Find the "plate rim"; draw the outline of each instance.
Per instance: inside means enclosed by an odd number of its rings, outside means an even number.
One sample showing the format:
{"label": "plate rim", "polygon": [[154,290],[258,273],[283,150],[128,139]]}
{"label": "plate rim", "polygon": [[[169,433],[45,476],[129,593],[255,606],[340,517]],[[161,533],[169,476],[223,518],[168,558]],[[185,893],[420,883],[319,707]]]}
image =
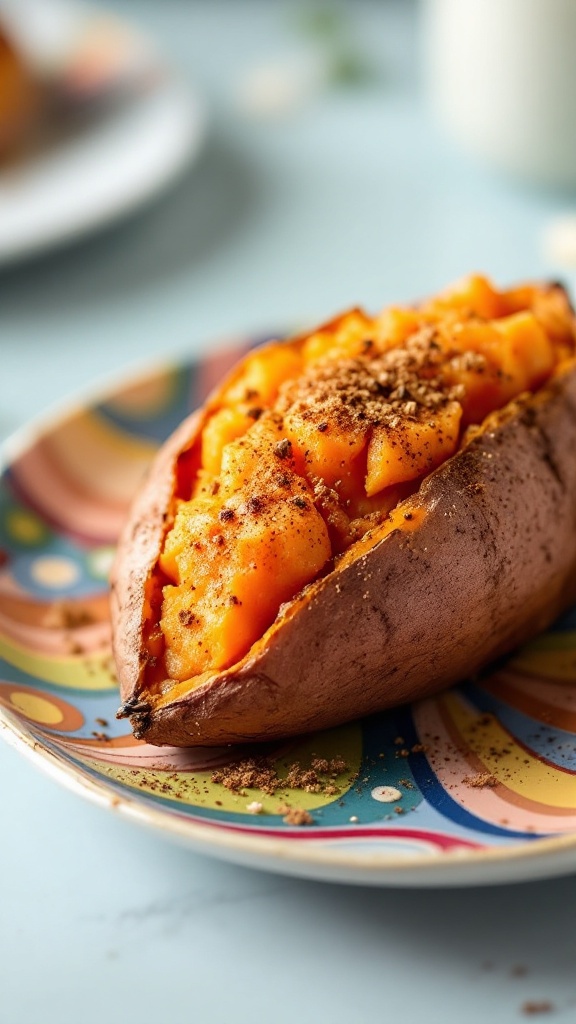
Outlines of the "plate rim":
{"label": "plate rim", "polygon": [[[515,878],[507,870],[481,879],[475,873],[480,867],[540,864],[547,857],[576,851],[576,830],[568,834],[535,837],[512,846],[469,848],[400,857],[385,850],[362,854],[330,848],[325,841],[316,847],[284,838],[283,831],[272,837],[258,831],[243,832],[198,819],[171,814],[113,788],[104,777],[92,778],[40,741],[20,723],[18,718],[0,705],[0,736],[46,774],[71,791],[142,826],[181,841],[198,852],[260,868],[310,877],[320,880],[383,885],[444,887],[522,881],[576,872],[576,855],[573,864],[524,873]],[[12,432],[0,445],[0,478],[17,457],[43,436],[82,410],[113,398],[124,389],[150,377],[200,363],[203,352],[239,350],[256,339],[273,335],[255,331],[224,334],[214,344],[190,353],[174,352],[168,356],[137,363],[116,373],[112,373],[59,401]],[[310,873],[313,868],[325,869],[324,879],[321,871]],[[277,864],[270,863],[270,858],[277,858]]]}
{"label": "plate rim", "polygon": [[[323,868],[328,872],[342,870],[346,873],[343,881],[405,886],[429,886],[444,887],[475,884],[496,884],[572,873],[569,866],[523,874],[516,879],[507,872],[471,881],[466,878],[480,867],[540,863],[547,854],[560,854],[576,850],[576,834],[537,838],[512,847],[460,849],[402,858],[384,851],[374,851],[368,855],[327,848],[326,844],[316,847],[285,840],[280,832],[276,838],[258,832],[248,833],[220,827],[191,818],[174,816],[113,789],[102,779],[91,778],[34,738],[4,709],[0,706],[0,734],[14,748],[50,777],[72,792],[139,825],[181,841],[198,852],[241,861],[251,856],[250,866],[280,871],[288,866],[292,873],[306,875],[306,868]],[[269,858],[278,858],[277,865],[269,864]]]}

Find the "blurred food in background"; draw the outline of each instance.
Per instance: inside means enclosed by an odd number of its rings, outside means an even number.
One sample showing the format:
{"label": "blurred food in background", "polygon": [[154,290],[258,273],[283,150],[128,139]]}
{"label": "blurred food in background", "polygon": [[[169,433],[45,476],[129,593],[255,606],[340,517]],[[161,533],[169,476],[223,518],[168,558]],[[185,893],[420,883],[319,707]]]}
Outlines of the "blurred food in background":
{"label": "blurred food in background", "polygon": [[145,85],[155,72],[151,50],[136,32],[105,12],[64,0],[4,0],[0,4],[0,158],[22,154],[32,147],[45,143],[100,113],[112,103],[117,103]]}
{"label": "blurred food in background", "polygon": [[0,23],[0,158],[4,157],[21,144],[36,128],[42,109],[43,90],[39,80],[28,63],[11,40]]}
{"label": "blurred food in background", "polygon": [[104,9],[68,0],[0,0],[0,261],[0,265],[47,250],[130,212],[171,182],[197,152],[204,135],[203,105],[143,34]]}

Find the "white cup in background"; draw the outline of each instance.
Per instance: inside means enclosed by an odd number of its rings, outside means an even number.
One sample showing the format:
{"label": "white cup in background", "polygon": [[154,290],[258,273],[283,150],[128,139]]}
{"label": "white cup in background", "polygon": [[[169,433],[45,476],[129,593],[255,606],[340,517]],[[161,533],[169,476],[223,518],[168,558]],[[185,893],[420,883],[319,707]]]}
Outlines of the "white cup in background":
{"label": "white cup in background", "polygon": [[433,108],[454,137],[466,148],[497,168],[536,183],[567,187],[576,186],[576,0],[423,0],[423,32],[427,89]]}

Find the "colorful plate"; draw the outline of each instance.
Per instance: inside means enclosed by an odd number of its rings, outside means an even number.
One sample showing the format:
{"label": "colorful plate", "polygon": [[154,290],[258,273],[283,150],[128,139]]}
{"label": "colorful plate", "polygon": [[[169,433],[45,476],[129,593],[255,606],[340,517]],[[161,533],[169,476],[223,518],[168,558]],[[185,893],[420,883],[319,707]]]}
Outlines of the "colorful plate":
{"label": "colorful plate", "polygon": [[[107,576],[125,510],[158,444],[200,400],[249,342],[193,363],[166,368],[141,377],[18,438],[8,446],[6,466],[0,480],[0,723],[6,736],[62,781],[90,797],[195,848],[253,866],[325,879],[394,885],[473,884],[525,879],[568,872],[576,868],[576,609],[490,674],[434,698],[337,729],[266,748],[281,778],[294,761],[306,768],[313,758],[342,759],[346,765],[335,779],[325,777],[309,792],[284,788],[270,795],[252,789],[235,793],[213,779],[213,773],[232,759],[230,749],[183,750],[151,747],[132,738],[124,721],[115,720],[118,695],[109,644]],[[286,821],[286,806],[307,811],[313,822],[299,827]],[[248,810],[254,802],[262,804],[259,814]]]}

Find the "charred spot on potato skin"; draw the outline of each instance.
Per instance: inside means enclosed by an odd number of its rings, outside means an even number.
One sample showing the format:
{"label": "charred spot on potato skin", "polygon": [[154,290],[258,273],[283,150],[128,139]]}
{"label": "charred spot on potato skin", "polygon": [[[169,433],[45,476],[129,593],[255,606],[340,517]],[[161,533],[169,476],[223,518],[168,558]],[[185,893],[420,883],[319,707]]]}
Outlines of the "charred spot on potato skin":
{"label": "charred spot on potato skin", "polygon": [[130,714],[130,721],[134,736],[137,739],[143,739],[150,726],[151,720],[151,711],[141,712]]}
{"label": "charred spot on potato skin", "polygon": [[152,710],[151,706],[147,700],[143,698],[141,694],[134,694],[124,701],[116,713],[116,718],[120,720],[128,718],[134,735],[138,739],[142,738],[147,731],[150,725],[152,714]]}
{"label": "charred spot on potato skin", "polygon": [[116,714],[117,719],[131,718],[134,715],[145,715],[150,713],[151,709],[149,703],[138,694],[134,694],[122,703]]}

